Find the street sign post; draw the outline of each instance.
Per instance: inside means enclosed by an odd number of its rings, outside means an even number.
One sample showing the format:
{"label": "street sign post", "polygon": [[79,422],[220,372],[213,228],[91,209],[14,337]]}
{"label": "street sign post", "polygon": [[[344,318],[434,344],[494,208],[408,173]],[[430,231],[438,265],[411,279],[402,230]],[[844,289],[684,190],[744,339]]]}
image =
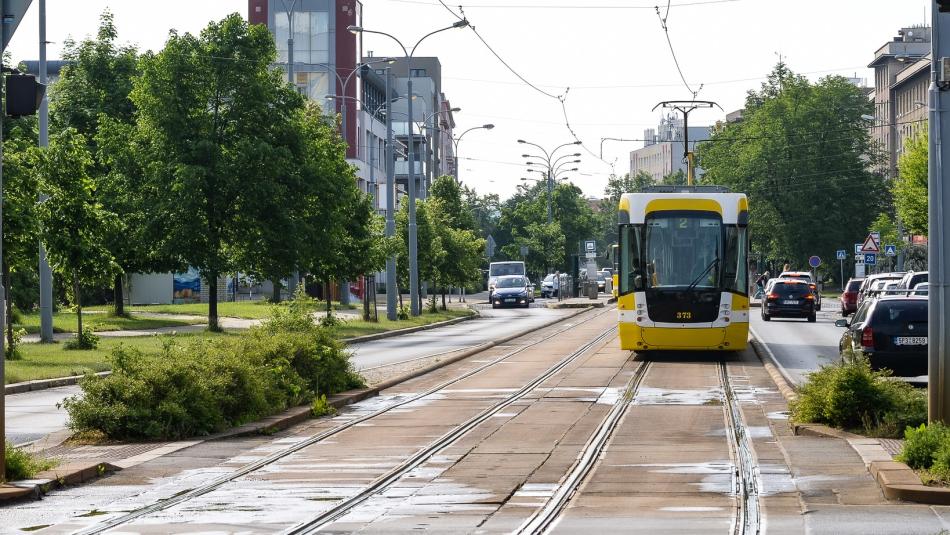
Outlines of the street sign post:
{"label": "street sign post", "polygon": [[880,252],[880,248],[879,243],[874,237],[874,233],[870,233],[866,238],[862,244],[859,252],[864,253],[876,253]]}
{"label": "street sign post", "polygon": [[843,265],[844,260],[847,258],[847,250],[836,250],[836,257],[839,261],[841,287],[843,292],[845,288],[845,283]]}

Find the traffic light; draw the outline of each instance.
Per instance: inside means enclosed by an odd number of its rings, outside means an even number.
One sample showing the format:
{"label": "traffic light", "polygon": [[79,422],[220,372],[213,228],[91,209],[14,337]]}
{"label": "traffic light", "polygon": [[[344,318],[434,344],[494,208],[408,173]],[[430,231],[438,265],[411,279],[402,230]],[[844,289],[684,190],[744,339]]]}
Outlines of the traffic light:
{"label": "traffic light", "polygon": [[35,76],[27,74],[12,74],[6,77],[6,115],[13,117],[18,117],[36,114],[45,93],[46,86],[37,82]]}
{"label": "traffic light", "polygon": [[950,0],[936,0],[937,5],[939,13],[940,12],[950,12]]}

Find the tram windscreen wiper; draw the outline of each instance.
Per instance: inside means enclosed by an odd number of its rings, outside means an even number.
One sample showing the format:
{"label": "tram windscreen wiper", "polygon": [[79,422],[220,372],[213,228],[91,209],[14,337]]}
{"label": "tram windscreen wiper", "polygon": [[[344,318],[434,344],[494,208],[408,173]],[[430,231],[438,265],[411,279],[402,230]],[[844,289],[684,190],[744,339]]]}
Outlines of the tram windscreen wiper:
{"label": "tram windscreen wiper", "polygon": [[687,293],[692,292],[696,286],[710,271],[710,270],[720,262],[720,259],[717,257],[712,260],[706,267],[700,275],[690,284],[686,290]]}

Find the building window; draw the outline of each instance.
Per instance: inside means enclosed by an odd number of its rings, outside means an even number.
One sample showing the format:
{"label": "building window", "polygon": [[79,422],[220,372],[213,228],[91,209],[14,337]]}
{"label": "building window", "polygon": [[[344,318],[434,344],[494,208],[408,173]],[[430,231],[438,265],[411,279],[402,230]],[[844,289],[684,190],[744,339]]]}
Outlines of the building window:
{"label": "building window", "polygon": [[294,84],[300,94],[313,101],[317,102],[322,106],[326,106],[325,97],[329,94],[328,77],[328,72],[304,72],[296,71],[294,74]]}
{"label": "building window", "polygon": [[[308,64],[327,64],[329,60],[329,13],[318,11],[294,11],[294,62]],[[275,37],[278,53],[278,62],[284,63],[288,61],[287,49],[289,32],[287,11],[278,11],[274,13],[276,30]]]}
{"label": "building window", "polygon": [[422,78],[427,77],[427,74],[426,69],[411,69],[410,72],[410,77],[415,78]]}

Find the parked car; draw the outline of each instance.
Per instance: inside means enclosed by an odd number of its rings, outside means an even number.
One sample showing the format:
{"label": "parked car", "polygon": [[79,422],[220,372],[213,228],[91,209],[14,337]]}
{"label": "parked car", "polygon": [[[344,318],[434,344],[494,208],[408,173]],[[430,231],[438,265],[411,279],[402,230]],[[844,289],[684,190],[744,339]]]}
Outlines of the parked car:
{"label": "parked car", "polygon": [[806,281],[809,284],[812,291],[815,296],[815,309],[821,311],[821,295],[816,282],[813,278],[811,272],[805,271],[784,271],[778,275],[780,279],[794,279]]}
{"label": "parked car", "polygon": [[611,276],[603,271],[598,271],[595,275],[598,287],[598,291],[602,293],[608,290],[607,280]]}
{"label": "parked car", "polygon": [[560,288],[567,288],[568,284],[568,275],[563,273],[559,275],[559,284],[555,285],[555,274],[552,273],[547,275],[542,281],[540,293],[542,298],[557,297],[559,292]]}
{"label": "parked car", "polygon": [[859,308],[850,322],[846,318],[836,321],[837,326],[846,328],[839,343],[839,350],[845,359],[852,354],[866,356],[874,369],[887,368],[899,376],[917,376],[926,374],[928,370],[927,350],[928,338],[927,308],[929,300],[922,296],[893,295],[867,299]]}
{"label": "parked car", "polygon": [[847,283],[840,297],[841,311],[841,316],[846,317],[850,314],[855,312],[857,308],[857,303],[858,291],[864,278],[851,278]]}
{"label": "parked car", "polygon": [[867,276],[864,280],[858,292],[858,302],[859,304],[865,300],[872,289],[876,281],[884,280],[891,281],[900,281],[906,273],[904,272],[890,272],[888,273],[880,273]]}
{"label": "parked car", "polygon": [[912,290],[911,295],[918,295],[927,296],[929,293],[929,282],[922,282],[914,286]]}
{"label": "parked car", "polygon": [[491,302],[493,308],[498,308],[508,306],[518,306],[527,308],[533,300],[533,291],[527,277],[521,276],[501,276],[496,279],[496,284],[492,295]]}
{"label": "parked car", "polygon": [[808,322],[816,322],[816,315],[815,292],[806,281],[792,279],[784,279],[772,284],[770,289],[762,303],[761,310],[761,316],[764,321],[768,321],[773,317],[791,317],[806,318]]}
{"label": "parked car", "polygon": [[900,281],[898,287],[900,289],[912,290],[922,283],[927,283],[929,278],[929,271],[912,272],[914,271],[906,273]]}

